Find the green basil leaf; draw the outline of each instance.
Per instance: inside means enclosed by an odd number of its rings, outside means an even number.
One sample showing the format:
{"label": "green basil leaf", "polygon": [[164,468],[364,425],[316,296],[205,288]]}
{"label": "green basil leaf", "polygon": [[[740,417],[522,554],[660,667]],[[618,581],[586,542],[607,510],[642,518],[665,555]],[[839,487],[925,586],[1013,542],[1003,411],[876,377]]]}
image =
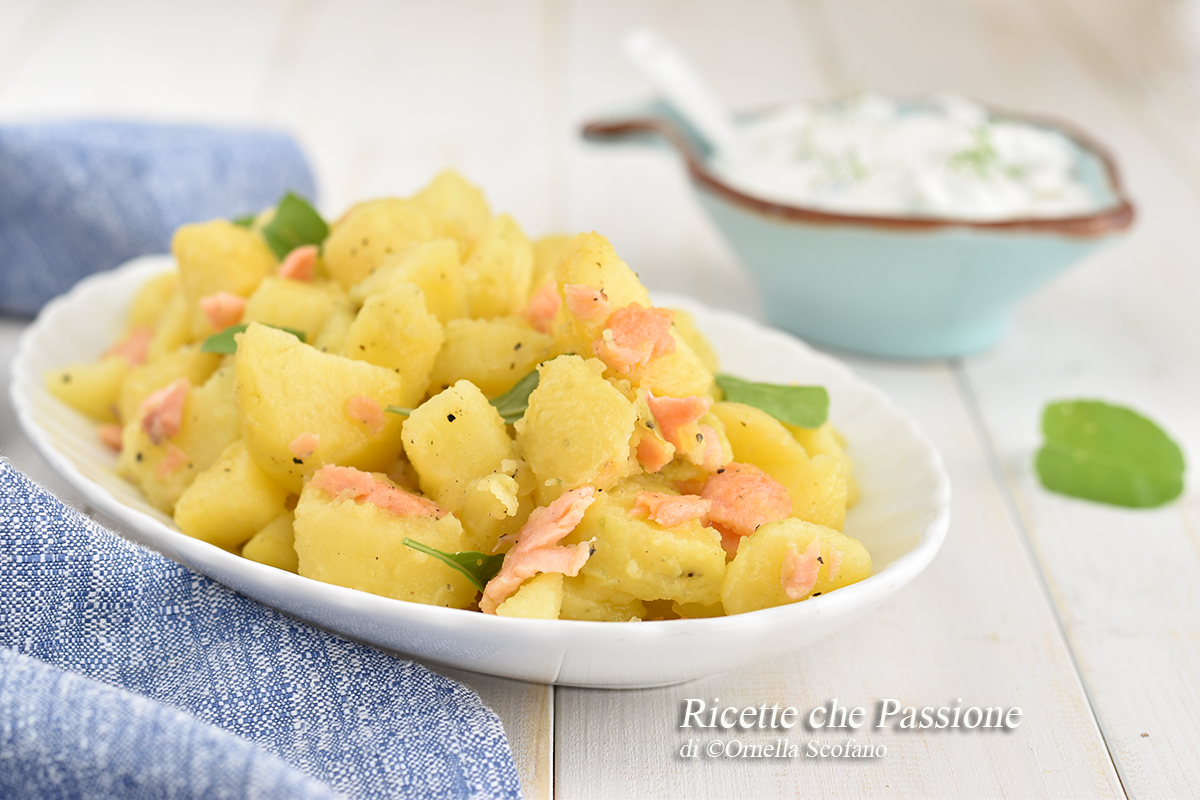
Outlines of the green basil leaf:
{"label": "green basil leaf", "polygon": [[256,214],[248,214],[233,218],[231,222],[235,225],[246,228],[251,228],[257,216]]}
{"label": "green basil leaf", "polygon": [[295,248],[304,245],[315,244],[319,245],[327,237],[329,230],[328,226],[318,213],[309,203],[299,196],[289,192],[279,203],[271,220],[262,228],[262,234],[277,257],[281,260]]}
{"label": "green basil leaf", "polygon": [[[240,324],[226,328],[220,332],[209,336],[201,346],[201,352],[206,352],[222,354],[234,354],[237,349],[236,334],[244,332],[249,324]],[[303,331],[281,326],[267,325],[271,327],[287,332],[298,338],[303,344],[306,340],[306,336]]]}
{"label": "green basil leaf", "polygon": [[401,407],[389,404],[383,409],[385,413],[391,413],[406,416],[410,416],[415,409]]}
{"label": "green basil leaf", "polygon": [[1134,508],[1159,506],[1177,498],[1183,490],[1184,457],[1180,447],[1155,423],[1131,409],[1099,401],[1078,400],[1049,403],[1043,413],[1042,428],[1046,441],[1036,457],[1035,467],[1042,485],[1050,491],[1103,503]]}
{"label": "green basil leaf", "polygon": [[756,407],[766,412],[781,422],[805,428],[815,428],[824,424],[828,415],[829,398],[826,388],[818,386],[788,386],[775,384],[750,382],[729,375],[719,374],[715,379],[726,400]]}
{"label": "green basil leaf", "polygon": [[496,407],[506,424],[513,424],[522,418],[528,407],[528,399],[531,393],[537,388],[539,381],[539,374],[535,368],[523,377],[508,391],[489,402]]}
{"label": "green basil leaf", "polygon": [[472,551],[456,553],[446,553],[407,537],[402,540],[403,544],[418,551],[434,557],[465,575],[477,589],[482,592],[487,584],[499,571],[505,556],[501,554],[489,555]]}

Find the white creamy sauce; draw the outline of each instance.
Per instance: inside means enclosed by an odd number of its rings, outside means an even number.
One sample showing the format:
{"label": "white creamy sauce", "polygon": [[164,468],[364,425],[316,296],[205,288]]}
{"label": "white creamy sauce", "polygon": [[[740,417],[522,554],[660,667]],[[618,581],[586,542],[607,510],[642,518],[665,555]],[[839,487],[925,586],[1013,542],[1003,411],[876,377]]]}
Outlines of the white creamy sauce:
{"label": "white creamy sauce", "polygon": [[1064,217],[1096,212],[1102,205],[1074,175],[1076,147],[1061,133],[1019,122],[990,117],[985,109],[961,97],[941,95],[918,104],[905,104],[875,95],[863,95],[839,102],[790,105],[744,123],[739,130],[742,145],[736,153],[718,153],[709,164],[724,181],[750,195],[780,203],[836,212],[876,216],[937,217],[989,222],[1022,217]]}

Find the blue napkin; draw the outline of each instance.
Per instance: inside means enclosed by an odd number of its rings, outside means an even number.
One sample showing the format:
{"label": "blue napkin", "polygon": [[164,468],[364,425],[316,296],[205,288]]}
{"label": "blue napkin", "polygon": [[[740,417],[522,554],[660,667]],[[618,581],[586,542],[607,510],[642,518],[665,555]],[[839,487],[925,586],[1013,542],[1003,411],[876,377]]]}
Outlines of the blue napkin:
{"label": "blue napkin", "polygon": [[55,499],[4,460],[0,460],[0,796],[31,798],[101,797],[258,798],[357,798],[519,798],[519,783],[501,723],[470,690],[422,667],[306,625],[264,607],[169,560],[126,541]]}
{"label": "blue napkin", "polygon": [[174,229],[186,223],[253,213],[271,205],[289,190],[315,201],[315,181],[303,153],[292,138],[281,132],[113,121],[74,121],[66,122],[0,125],[0,302],[0,313],[32,315],[47,301],[92,272],[109,269],[139,255],[167,252]]}

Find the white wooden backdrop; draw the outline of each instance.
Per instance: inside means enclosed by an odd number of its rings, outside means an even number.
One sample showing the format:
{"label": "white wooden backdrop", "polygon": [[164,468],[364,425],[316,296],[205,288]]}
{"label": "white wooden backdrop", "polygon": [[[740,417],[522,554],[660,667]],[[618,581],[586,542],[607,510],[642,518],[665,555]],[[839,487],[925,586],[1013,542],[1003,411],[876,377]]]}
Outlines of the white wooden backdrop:
{"label": "white wooden backdrop", "polygon": [[[0,120],[106,116],[280,126],[294,132],[315,164],[328,214],[366,196],[412,192],[442,166],[456,165],[533,234],[596,229],[608,236],[649,285],[757,316],[759,295],[742,267],[702,217],[673,158],[661,152],[589,148],[576,135],[583,118],[648,97],[648,85],[620,56],[619,36],[635,24],[651,24],[675,39],[735,107],[864,89],[901,93],[951,89],[1002,106],[1066,117],[1113,148],[1141,215],[1131,236],[1053,283],[1022,307],[1005,342],[991,352],[961,361],[908,363],[845,359],[910,413],[941,448],[954,484],[953,524],[945,547],[930,569],[891,603],[844,632],[787,659],[678,687],[626,692],[555,689],[458,673],[502,715],[529,797],[1197,796],[1200,785],[1200,514],[1193,477],[1182,500],[1160,511],[1121,511],[1066,499],[1043,492],[1030,472],[1041,408],[1050,398],[1099,397],[1137,407],[1167,426],[1194,460],[1200,453],[1200,3],[1182,0],[821,0],[494,2],[466,0],[424,4],[358,0],[215,0],[190,4],[145,0],[0,0]],[[1013,733],[862,733],[858,739],[888,746],[888,756],[869,762],[680,760],[679,707],[686,697],[715,698],[741,706],[780,702],[808,708],[837,697],[854,706],[893,696],[905,704],[1020,705],[1025,722]],[[5,395],[0,423],[0,453],[69,499],[75,497],[38,459],[17,430]],[[0,320],[0,363],[7,364],[22,322]]]}

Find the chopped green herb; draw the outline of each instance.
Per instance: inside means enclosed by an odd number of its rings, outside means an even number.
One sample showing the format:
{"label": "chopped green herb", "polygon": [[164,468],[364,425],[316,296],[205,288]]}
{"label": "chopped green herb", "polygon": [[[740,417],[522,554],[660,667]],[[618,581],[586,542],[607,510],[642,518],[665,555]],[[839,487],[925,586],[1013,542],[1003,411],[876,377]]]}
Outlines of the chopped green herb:
{"label": "chopped green herb", "polygon": [[248,214],[233,218],[231,222],[235,225],[246,228],[251,228],[257,216],[256,214]]}
{"label": "chopped green herb", "polygon": [[788,386],[775,384],[751,382],[720,373],[715,379],[726,400],[752,406],[764,411],[782,422],[806,428],[817,428],[827,420],[829,400],[827,389],[819,386]]}
{"label": "chopped green herb", "polygon": [[489,581],[499,572],[504,558],[504,554],[487,555],[472,551],[456,553],[446,553],[407,537],[401,541],[406,546],[436,558],[465,575],[477,589],[482,592]]}
{"label": "chopped green herb", "polygon": [[327,237],[329,230],[328,226],[315,209],[305,200],[297,195],[289,192],[279,203],[273,217],[262,229],[263,236],[277,257],[281,260],[296,247],[311,244],[320,244]]}
{"label": "chopped green herb", "polygon": [[[249,324],[240,324],[226,328],[220,332],[209,336],[201,346],[201,352],[206,352],[224,354],[234,354],[237,349],[236,334],[244,332]],[[284,331],[298,338],[303,344],[306,340],[306,334],[302,331],[282,326],[267,325],[269,326]]]}
{"label": "chopped green herb", "polygon": [[496,407],[506,424],[512,424],[521,419],[528,407],[528,399],[531,393],[537,388],[539,381],[539,375],[536,368],[523,377],[508,391],[489,402]]}
{"label": "chopped green herb", "polygon": [[414,411],[414,409],[401,407],[393,405],[388,405],[383,409],[385,413],[390,413],[408,416]]}
{"label": "chopped green herb", "polygon": [[1049,403],[1043,413],[1042,428],[1046,441],[1036,457],[1036,471],[1044,487],[1050,491],[1103,503],[1136,508],[1160,506],[1178,497],[1183,490],[1184,457],[1178,445],[1155,423],[1131,409],[1098,401],[1077,400]]}

